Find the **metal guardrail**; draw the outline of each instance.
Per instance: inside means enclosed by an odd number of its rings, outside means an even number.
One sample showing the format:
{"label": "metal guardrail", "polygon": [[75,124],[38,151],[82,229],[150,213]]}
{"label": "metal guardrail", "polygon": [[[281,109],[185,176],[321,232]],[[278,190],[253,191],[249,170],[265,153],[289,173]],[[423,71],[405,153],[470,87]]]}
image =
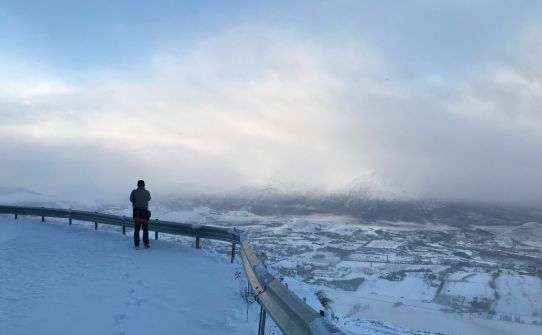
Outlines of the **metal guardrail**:
{"label": "metal guardrail", "polygon": [[[4,206],[0,206],[0,213],[10,214],[14,214],[16,219],[20,215],[41,216],[42,222],[45,221],[45,217],[67,218],[70,225],[73,220],[90,222],[94,222],[96,230],[99,224],[104,224],[122,227],[125,235],[125,227],[133,227],[132,217],[121,216],[117,215],[85,211],[66,209],[61,209],[38,207]],[[227,228],[195,224],[181,223],[158,220],[149,220],[149,230],[155,231],[155,239],[158,239],[158,232],[176,235],[191,236],[196,238],[196,248],[200,248],[200,239],[204,238],[223,241],[232,243],[232,256],[231,261],[233,262],[235,255],[235,247],[239,242],[239,238],[241,231],[234,228]]]}
{"label": "metal guardrail", "polygon": [[291,291],[278,279],[271,274],[252,250],[246,237],[242,236],[241,241],[242,259],[245,272],[256,297],[262,309],[260,316],[260,329],[265,329],[265,313],[269,314],[284,334],[312,334],[316,335],[339,334],[344,334],[330,323],[320,314],[298,297]]}
{"label": "metal guardrail", "polygon": [[[156,240],[159,232],[170,234],[196,237],[196,248],[200,248],[200,238],[224,241],[232,243],[232,251],[231,262],[234,262],[236,244],[240,244],[242,262],[249,284],[261,308],[258,335],[264,335],[266,315],[269,314],[281,331],[287,335],[329,335],[333,334],[342,335],[345,334],[330,323],[320,314],[298,297],[268,271],[266,267],[251,249],[246,232],[235,228],[228,228],[204,225],[155,220],[149,221],[149,230],[154,231]],[[125,228],[134,226],[131,217],[76,210],[38,207],[6,206],[0,205],[0,214],[13,214],[16,220],[19,215],[39,216],[44,223],[46,217],[67,218],[72,225],[72,220],[94,222],[96,230],[99,224],[105,224],[123,227],[123,234],[125,234]]]}

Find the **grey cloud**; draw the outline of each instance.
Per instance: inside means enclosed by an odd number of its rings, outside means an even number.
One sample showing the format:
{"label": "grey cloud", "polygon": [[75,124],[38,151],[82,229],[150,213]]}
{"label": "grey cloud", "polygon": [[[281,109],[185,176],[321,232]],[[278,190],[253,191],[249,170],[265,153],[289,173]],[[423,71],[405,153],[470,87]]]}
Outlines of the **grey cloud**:
{"label": "grey cloud", "polygon": [[[474,79],[469,72],[457,81],[436,86],[417,81],[403,82],[396,86],[397,95],[383,98],[362,94],[351,100],[350,113],[353,120],[351,134],[359,134],[353,142],[361,144],[356,148],[358,152],[367,156],[373,170],[388,175],[411,190],[415,190],[427,196],[448,199],[499,202],[539,203],[542,195],[542,181],[541,177],[542,159],[537,153],[542,144],[540,110],[535,107],[542,102],[542,92],[529,92],[527,87],[520,87],[505,81],[493,80],[502,69],[490,69]],[[521,73],[515,73],[520,82],[530,83]],[[536,81],[529,84],[534,88],[538,85]]]}
{"label": "grey cloud", "polygon": [[[58,95],[35,98],[32,112],[39,116],[24,125],[2,125],[2,155],[5,159],[0,184],[42,189],[92,190],[98,196],[121,190],[143,175],[165,193],[195,188],[213,190],[265,183],[271,180],[289,180],[304,185],[333,189],[361,175],[375,171],[411,192],[425,196],[459,200],[518,202],[535,202],[542,197],[541,177],[542,160],[537,154],[542,143],[539,133],[540,77],[527,77],[528,69],[521,69],[513,62],[504,67],[490,64],[481,71],[466,70],[450,78],[422,72],[415,76],[389,76],[399,60],[356,40],[328,44],[304,39],[302,34],[286,34],[244,27],[226,32],[186,49],[161,48],[153,59],[148,75],[138,80],[117,77],[99,82],[99,86],[84,85]],[[512,73],[520,82],[502,80],[501,73]],[[535,52],[524,44],[523,53]]]}

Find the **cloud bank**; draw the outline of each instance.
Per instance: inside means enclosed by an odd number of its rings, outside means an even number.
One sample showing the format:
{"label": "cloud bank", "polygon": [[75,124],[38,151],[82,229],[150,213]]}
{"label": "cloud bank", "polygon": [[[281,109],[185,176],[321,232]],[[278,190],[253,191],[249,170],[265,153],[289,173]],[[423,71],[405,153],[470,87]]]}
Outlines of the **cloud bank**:
{"label": "cloud bank", "polygon": [[[123,194],[141,178],[146,179],[149,188],[171,193],[193,191],[221,191],[279,182],[286,190],[310,187],[333,191],[359,176],[376,173],[416,195],[452,200],[525,203],[539,203],[542,196],[542,83],[540,38],[542,30],[530,26],[514,43],[513,57],[504,62],[498,59],[451,75],[437,71],[419,71],[414,74],[396,73],[397,58],[368,43],[355,39],[317,39],[300,31],[249,25],[225,30],[187,46],[173,40],[156,49],[140,71],[133,73],[111,70],[96,73],[83,80],[74,80],[31,69],[0,79],[0,154],[3,159],[0,184],[9,187],[20,186],[43,192],[107,198]],[[4,59],[2,69],[12,68],[13,62]],[[24,70],[24,62],[14,66]]]}

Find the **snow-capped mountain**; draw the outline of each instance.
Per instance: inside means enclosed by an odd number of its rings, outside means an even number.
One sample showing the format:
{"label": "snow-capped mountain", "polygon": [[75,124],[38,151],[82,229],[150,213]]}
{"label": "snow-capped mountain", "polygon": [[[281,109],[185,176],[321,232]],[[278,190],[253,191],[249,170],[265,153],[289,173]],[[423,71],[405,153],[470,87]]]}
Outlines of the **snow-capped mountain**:
{"label": "snow-capped mountain", "polygon": [[340,187],[332,191],[332,193],[345,194],[356,200],[375,200],[402,201],[413,200],[417,198],[405,190],[402,186],[375,173],[362,175],[355,178],[347,184]]}

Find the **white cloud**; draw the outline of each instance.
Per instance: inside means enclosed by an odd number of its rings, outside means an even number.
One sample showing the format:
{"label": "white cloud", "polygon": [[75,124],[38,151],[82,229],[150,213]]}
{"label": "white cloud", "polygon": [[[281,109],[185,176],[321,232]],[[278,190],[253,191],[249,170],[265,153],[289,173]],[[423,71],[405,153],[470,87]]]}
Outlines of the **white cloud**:
{"label": "white cloud", "polygon": [[[523,201],[542,192],[536,190],[542,160],[530,158],[541,143],[541,77],[513,64],[490,66],[477,73],[463,73],[450,78],[438,73],[420,73],[415,76],[393,76],[387,63],[396,61],[363,44],[351,42],[317,42],[290,31],[277,32],[253,27],[243,27],[220,34],[195,45],[163,48],[157,51],[144,75],[137,78],[119,75],[94,79],[79,85],[68,84],[61,78],[48,78],[27,82],[0,81],[0,105],[7,106],[0,115],[0,132],[5,140],[22,151],[35,145],[53,152],[51,159],[91,161],[94,169],[84,169],[85,173],[101,173],[96,185],[116,187],[129,178],[149,178],[164,189],[190,184],[210,189],[266,183],[278,178],[313,186],[334,187],[373,170],[417,193],[441,197]],[[0,179],[3,184],[15,176],[18,184],[31,187],[35,177],[12,171]],[[64,180],[61,172],[52,171],[58,164],[41,159],[38,165],[53,179]],[[91,151],[71,158],[61,151],[75,144]],[[499,189],[512,190],[510,197],[496,194]],[[9,151],[7,159],[25,157]],[[519,179],[513,172],[519,165],[523,173]],[[68,180],[77,189],[77,177]],[[91,159],[97,151],[100,162]],[[122,169],[133,169],[123,177]]]}

